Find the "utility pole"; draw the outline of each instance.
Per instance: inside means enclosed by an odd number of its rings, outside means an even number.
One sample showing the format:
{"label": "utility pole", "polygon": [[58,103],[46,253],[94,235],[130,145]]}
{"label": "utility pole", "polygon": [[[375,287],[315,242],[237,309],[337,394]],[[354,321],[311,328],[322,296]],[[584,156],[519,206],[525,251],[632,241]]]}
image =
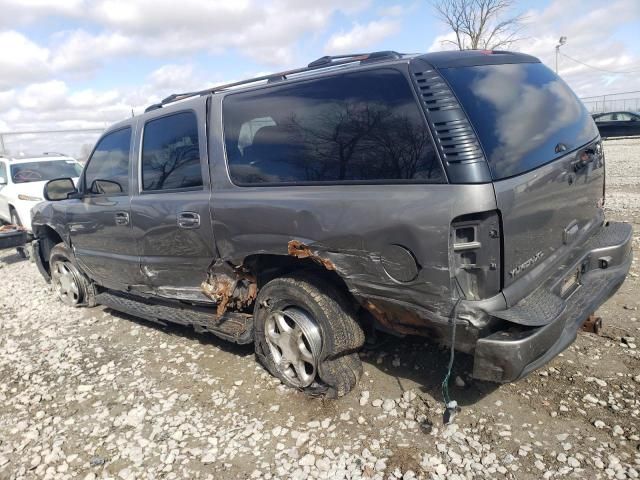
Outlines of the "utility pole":
{"label": "utility pole", "polygon": [[558,59],[560,47],[564,45],[567,41],[567,37],[565,36],[561,36],[558,44],[555,48],[555,71],[557,75],[558,73]]}

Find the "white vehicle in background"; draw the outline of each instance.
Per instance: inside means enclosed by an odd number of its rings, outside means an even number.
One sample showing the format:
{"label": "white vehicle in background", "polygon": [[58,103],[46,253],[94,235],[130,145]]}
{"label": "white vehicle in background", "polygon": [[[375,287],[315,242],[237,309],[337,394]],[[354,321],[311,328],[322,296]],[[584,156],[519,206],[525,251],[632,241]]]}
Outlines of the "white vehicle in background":
{"label": "white vehicle in background", "polygon": [[33,206],[44,200],[43,192],[44,186],[48,181],[56,178],[69,177],[76,181],[82,170],[82,164],[68,156],[56,153],[46,153],[37,156],[5,157],[0,155],[0,220],[9,223],[23,226],[27,231],[31,231],[31,218],[30,211]]}

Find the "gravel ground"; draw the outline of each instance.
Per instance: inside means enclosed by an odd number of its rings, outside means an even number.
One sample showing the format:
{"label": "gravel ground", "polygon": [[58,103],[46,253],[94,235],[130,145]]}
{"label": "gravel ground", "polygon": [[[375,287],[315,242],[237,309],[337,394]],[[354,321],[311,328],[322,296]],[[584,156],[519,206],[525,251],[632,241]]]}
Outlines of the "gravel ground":
{"label": "gravel ground", "polygon": [[[103,308],[69,309],[56,301],[34,266],[8,250],[0,253],[0,479],[39,478],[77,479],[182,478],[218,479],[223,478],[438,478],[442,479],[497,478],[539,479],[544,478],[637,478],[640,471],[640,400],[640,362],[635,337],[640,337],[638,261],[620,291],[598,311],[606,325],[601,336],[581,332],[575,344],[544,369],[515,384],[497,387],[468,379],[470,357],[457,355],[452,396],[463,406],[454,423],[443,428],[440,383],[446,370],[447,352],[420,339],[383,338],[382,344],[362,354],[366,371],[359,386],[348,396],[335,402],[312,399],[282,386],[255,363],[251,348],[238,347],[179,327],[163,328]],[[606,207],[610,218],[635,223],[635,252],[640,248],[640,140],[606,141],[608,179]]]}

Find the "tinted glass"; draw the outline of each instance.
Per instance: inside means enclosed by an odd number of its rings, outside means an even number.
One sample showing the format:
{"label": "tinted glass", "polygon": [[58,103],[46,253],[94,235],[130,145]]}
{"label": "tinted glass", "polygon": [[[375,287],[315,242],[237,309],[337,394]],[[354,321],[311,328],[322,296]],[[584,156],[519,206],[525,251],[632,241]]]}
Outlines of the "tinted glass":
{"label": "tinted glass", "polygon": [[[120,192],[127,193],[129,186],[129,156],[131,136],[131,128],[125,128],[112,133],[108,134],[100,140],[88,162],[85,172],[85,184],[88,191],[95,194]],[[100,186],[102,182],[96,182],[98,179],[113,186],[108,191]]]}
{"label": "tinted glass", "polygon": [[386,69],[374,71],[346,74],[284,87],[230,95],[223,101],[225,139],[231,180],[237,184],[341,182],[442,182],[444,177],[418,106],[406,78],[397,70]]}
{"label": "tinted glass", "polygon": [[622,113],[617,114],[617,120],[620,121],[630,121],[634,119],[634,116],[629,113],[624,112]]}
{"label": "tinted glass", "polygon": [[509,177],[537,168],[567,152],[555,153],[556,144],[563,143],[568,147],[567,151],[580,147],[597,136],[598,132],[590,115],[568,86],[542,63],[488,65],[443,69],[442,73],[458,97],[480,137],[480,141],[487,156],[494,180]]}
{"label": "tinted glass", "polygon": [[22,163],[11,165],[11,172],[13,183],[24,183],[49,180],[57,178],[68,177],[79,177],[82,167],[75,162],[70,160],[58,160],[54,161],[43,161]]}
{"label": "tinted glass", "polygon": [[594,120],[598,123],[599,122],[605,122],[612,121],[613,119],[613,114],[606,114],[604,115],[599,116]]}
{"label": "tinted glass", "polygon": [[142,152],[142,176],[143,190],[161,190],[197,187],[202,186],[202,179],[196,115],[192,112],[184,112],[150,121],[145,125]]}

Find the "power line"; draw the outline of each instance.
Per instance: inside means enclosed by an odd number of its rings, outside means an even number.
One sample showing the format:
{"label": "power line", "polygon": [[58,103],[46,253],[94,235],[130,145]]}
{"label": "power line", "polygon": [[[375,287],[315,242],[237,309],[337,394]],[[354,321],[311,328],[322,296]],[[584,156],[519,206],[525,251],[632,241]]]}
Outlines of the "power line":
{"label": "power line", "polygon": [[559,52],[560,55],[589,68],[607,73],[616,74],[629,74],[636,73],[640,72],[640,69],[636,70],[626,71],[614,71],[603,69],[602,68],[593,66],[571,57],[561,52]]}

